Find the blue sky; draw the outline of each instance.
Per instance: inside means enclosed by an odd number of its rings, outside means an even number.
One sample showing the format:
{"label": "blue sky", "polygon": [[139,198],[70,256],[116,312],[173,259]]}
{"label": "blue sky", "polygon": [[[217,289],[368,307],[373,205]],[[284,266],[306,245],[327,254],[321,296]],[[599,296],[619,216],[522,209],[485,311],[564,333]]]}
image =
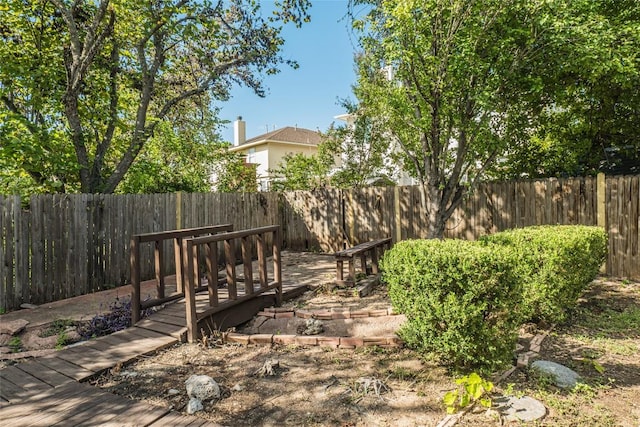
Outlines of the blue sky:
{"label": "blue sky", "polygon": [[[346,16],[348,0],[312,0],[311,21],[298,29],[290,25],[283,30],[285,44],[282,52],[284,58],[296,60],[301,66],[296,70],[284,65],[279,74],[265,77],[264,81],[267,92],[266,98],[260,98],[247,88],[238,87],[232,88],[232,99],[221,104],[220,118],[231,122],[241,115],[246,123],[246,137],[250,138],[262,134],[277,128],[296,125],[308,129],[325,131],[334,120],[334,116],[344,112],[338,104],[338,99],[351,98],[351,86],[355,81],[353,55],[356,50],[354,37],[351,33],[349,21]],[[231,123],[221,130],[223,139],[231,142],[233,138],[233,125]],[[274,2],[262,1],[264,9]]]}

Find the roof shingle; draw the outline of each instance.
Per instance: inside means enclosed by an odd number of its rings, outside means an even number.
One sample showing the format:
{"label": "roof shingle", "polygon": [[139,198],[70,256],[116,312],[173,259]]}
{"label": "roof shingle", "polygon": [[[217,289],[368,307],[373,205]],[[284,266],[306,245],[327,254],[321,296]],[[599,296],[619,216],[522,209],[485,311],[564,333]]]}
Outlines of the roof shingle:
{"label": "roof shingle", "polygon": [[299,127],[284,127],[255,137],[248,140],[242,145],[263,141],[273,141],[318,145],[321,141],[321,136],[319,132]]}

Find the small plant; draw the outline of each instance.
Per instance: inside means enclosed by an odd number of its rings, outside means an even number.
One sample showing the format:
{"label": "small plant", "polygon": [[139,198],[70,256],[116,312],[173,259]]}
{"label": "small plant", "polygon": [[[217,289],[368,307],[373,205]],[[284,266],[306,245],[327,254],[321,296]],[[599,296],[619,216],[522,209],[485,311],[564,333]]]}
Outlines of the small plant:
{"label": "small plant", "polygon": [[[103,336],[125,329],[131,325],[131,303],[130,299],[123,301],[117,298],[109,307],[110,311],[104,314],[100,314],[93,317],[79,332],[82,338],[86,340],[96,337]],[[153,313],[153,309],[147,309],[142,311],[141,318],[146,317]]]}
{"label": "small plant", "polygon": [[63,331],[58,334],[55,348],[57,349],[55,350],[60,350],[69,342],[69,338],[66,332],[64,331]]}
{"label": "small plant", "polygon": [[448,414],[452,414],[466,407],[475,405],[477,403],[486,408],[490,408],[492,403],[488,395],[494,387],[492,382],[483,379],[475,372],[461,378],[454,380],[459,387],[446,393],[443,398],[444,403]]}
{"label": "small plant", "polygon": [[70,327],[76,326],[76,322],[70,319],[55,319],[48,328],[40,332],[40,337],[44,338],[56,335],[58,335],[63,332]]}
{"label": "small plant", "polygon": [[8,345],[12,352],[16,353],[21,351],[22,343],[20,337],[12,337],[8,343]]}

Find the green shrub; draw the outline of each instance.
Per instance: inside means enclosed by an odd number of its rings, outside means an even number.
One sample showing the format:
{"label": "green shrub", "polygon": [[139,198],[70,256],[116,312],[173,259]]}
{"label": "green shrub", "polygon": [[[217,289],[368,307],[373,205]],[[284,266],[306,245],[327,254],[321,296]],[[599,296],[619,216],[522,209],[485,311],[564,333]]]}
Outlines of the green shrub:
{"label": "green shrub", "polygon": [[565,319],[567,311],[576,305],[578,299],[584,290],[596,276],[606,257],[607,249],[607,235],[602,228],[587,226],[537,226],[510,230],[483,237],[481,241],[487,244],[496,244],[510,248],[519,261],[516,268],[516,272],[523,282],[523,321],[534,321],[559,322]]}
{"label": "green shrub", "polygon": [[406,344],[420,351],[436,353],[444,362],[462,370],[477,369],[483,372],[488,372],[512,360],[520,321],[518,311],[522,296],[519,279],[513,274],[515,260],[506,247],[498,246],[494,248],[474,242],[455,240],[414,240],[400,242],[387,252],[381,262],[384,281],[388,284],[390,298],[395,310],[406,315],[407,321],[399,331]]}

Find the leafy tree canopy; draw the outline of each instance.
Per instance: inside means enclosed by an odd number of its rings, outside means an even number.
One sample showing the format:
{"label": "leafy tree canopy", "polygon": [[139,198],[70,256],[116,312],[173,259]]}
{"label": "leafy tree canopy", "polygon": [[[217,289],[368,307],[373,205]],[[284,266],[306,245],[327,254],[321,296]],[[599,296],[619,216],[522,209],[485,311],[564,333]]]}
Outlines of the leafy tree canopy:
{"label": "leafy tree canopy", "polygon": [[[227,99],[232,84],[244,84],[263,96],[262,76],[278,72],[279,65],[297,65],[279,54],[284,41],[280,35],[283,25],[290,22],[298,26],[309,19],[307,12],[310,5],[307,0],[284,0],[276,2],[275,13],[263,16],[258,0],[142,0],[135,2],[121,0],[39,1],[7,0],[0,8],[0,165],[8,167],[16,177],[30,176],[31,182],[26,187],[48,191],[114,192],[149,141],[158,145],[146,151],[147,157],[178,144],[185,148],[175,121],[178,111],[187,115],[193,126],[199,122],[190,106],[209,107],[213,102]],[[130,182],[126,185],[144,188],[146,184]],[[150,168],[143,161],[138,170]],[[197,140],[207,145],[213,140]]]}

